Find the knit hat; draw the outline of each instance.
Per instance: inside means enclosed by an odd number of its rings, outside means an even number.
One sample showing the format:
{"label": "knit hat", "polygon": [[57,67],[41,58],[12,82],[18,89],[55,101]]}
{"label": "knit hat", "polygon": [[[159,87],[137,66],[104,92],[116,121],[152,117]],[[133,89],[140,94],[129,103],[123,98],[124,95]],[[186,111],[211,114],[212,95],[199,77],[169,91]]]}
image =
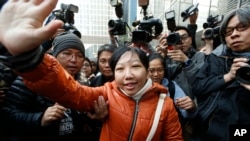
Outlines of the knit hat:
{"label": "knit hat", "polygon": [[52,55],[55,56],[56,56],[62,51],[69,48],[73,48],[79,50],[83,55],[84,57],[85,55],[85,49],[83,44],[79,37],[72,33],[65,33],[67,34],[62,34],[57,36],[54,40],[52,44],[53,46]]}

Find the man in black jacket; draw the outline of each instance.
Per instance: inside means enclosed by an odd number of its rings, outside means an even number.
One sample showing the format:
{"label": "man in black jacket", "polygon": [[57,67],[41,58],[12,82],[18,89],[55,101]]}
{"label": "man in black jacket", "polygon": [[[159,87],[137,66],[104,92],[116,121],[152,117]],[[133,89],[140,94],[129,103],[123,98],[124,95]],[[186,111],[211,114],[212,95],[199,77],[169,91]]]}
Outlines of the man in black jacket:
{"label": "man in black jacket", "polygon": [[[198,130],[201,131],[202,126],[204,130],[199,135],[203,141],[228,141],[233,138],[233,134],[229,131],[235,126],[244,125],[250,125],[250,91],[244,88],[240,83],[246,83],[240,79],[239,72],[240,68],[244,66],[250,66],[247,62],[250,57],[250,42],[249,38],[250,34],[250,6],[245,7],[233,10],[226,15],[221,25],[220,33],[223,44],[227,46],[226,51],[219,54],[210,53],[205,63],[196,76],[193,85],[193,92],[197,98],[199,113],[198,120],[202,121],[198,126]],[[248,71],[243,75],[243,79],[246,78]],[[244,140],[241,137],[235,140]]]}

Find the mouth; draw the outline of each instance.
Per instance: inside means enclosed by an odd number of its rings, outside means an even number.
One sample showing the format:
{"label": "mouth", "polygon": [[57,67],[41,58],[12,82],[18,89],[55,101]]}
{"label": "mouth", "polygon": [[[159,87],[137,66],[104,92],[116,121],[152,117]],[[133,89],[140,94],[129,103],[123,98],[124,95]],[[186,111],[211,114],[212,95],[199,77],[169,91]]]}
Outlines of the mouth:
{"label": "mouth", "polygon": [[241,42],[239,41],[235,41],[237,42],[234,42],[230,45],[233,47],[237,47],[241,45]]}
{"label": "mouth", "polygon": [[70,66],[66,68],[71,71],[75,71],[79,69],[78,68],[73,66]]}
{"label": "mouth", "polygon": [[129,90],[133,90],[135,88],[136,84],[137,83],[126,83],[128,84],[124,84],[125,89]]}
{"label": "mouth", "polygon": [[160,79],[158,78],[152,78],[153,82],[159,82]]}

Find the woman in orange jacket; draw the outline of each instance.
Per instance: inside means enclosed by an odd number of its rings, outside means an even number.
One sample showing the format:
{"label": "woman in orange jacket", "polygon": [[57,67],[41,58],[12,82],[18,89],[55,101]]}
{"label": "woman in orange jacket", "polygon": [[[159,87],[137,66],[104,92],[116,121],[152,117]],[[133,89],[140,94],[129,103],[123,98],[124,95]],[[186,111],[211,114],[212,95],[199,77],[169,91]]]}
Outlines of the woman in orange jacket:
{"label": "woman in orange jacket", "polygon": [[[168,141],[182,141],[181,128],[177,113],[172,100],[165,95],[168,93],[167,89],[160,85],[152,82],[148,77],[148,58],[144,52],[137,48],[121,47],[115,52],[111,58],[110,63],[111,68],[114,73],[114,82],[108,82],[103,86],[94,88],[80,85],[73,77],[64,70],[54,57],[46,54],[39,48],[35,47],[51,36],[62,24],[59,20],[50,23],[45,27],[41,27],[44,20],[56,4],[57,0],[27,0],[23,1],[13,0],[6,3],[0,13],[0,42],[7,47],[0,46],[1,53],[0,60],[6,65],[17,71],[25,80],[26,85],[32,90],[57,101],[61,104],[80,111],[89,111],[95,108],[92,101],[97,99],[102,94],[105,99],[109,101],[109,116],[104,120],[100,140],[107,141],[123,141],[127,140],[131,141],[152,140],[157,141],[161,140]],[[12,56],[6,56],[7,50]],[[11,41],[9,37],[13,37]]]}

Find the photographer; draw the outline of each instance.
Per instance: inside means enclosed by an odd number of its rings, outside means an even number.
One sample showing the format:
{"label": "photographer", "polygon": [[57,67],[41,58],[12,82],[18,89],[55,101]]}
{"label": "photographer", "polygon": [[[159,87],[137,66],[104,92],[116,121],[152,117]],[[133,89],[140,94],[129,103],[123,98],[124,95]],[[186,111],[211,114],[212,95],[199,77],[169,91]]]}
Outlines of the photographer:
{"label": "photographer", "polygon": [[[205,141],[229,141],[232,134],[229,129],[233,126],[246,125],[250,125],[250,92],[245,88],[250,88],[245,84],[249,83],[248,76],[249,70],[240,74],[239,71],[245,66],[249,66],[250,48],[249,36],[250,36],[250,5],[230,11],[225,17],[221,24],[220,34],[223,44],[227,46],[227,49],[219,54],[211,53],[205,61],[204,65],[196,75],[193,85],[193,92],[197,98],[199,114],[198,120],[200,121],[198,129],[200,138]],[[243,138],[237,138],[236,136],[235,140],[240,140]],[[211,107],[208,110],[207,107]],[[245,83],[241,85],[240,83]]]}
{"label": "photographer", "polygon": [[[168,50],[167,57],[167,72],[168,76],[167,77],[171,80],[175,80],[180,87],[184,90],[185,93],[193,99],[194,97],[192,93],[192,90],[190,82],[197,71],[203,64],[204,62],[205,54],[197,51],[193,48],[192,43],[192,39],[191,34],[187,28],[183,26],[177,26],[173,34],[171,34],[175,36],[162,37],[160,40],[160,46]],[[174,41],[176,43],[170,43],[170,41]],[[170,49],[170,47],[172,48],[174,49]],[[173,39],[171,38],[174,37]]]}
{"label": "photographer", "polygon": [[[171,33],[168,37],[163,36],[160,40],[160,46],[166,49],[167,51],[167,57],[166,62],[167,68],[167,75],[166,77],[170,80],[174,80],[182,89],[186,94],[188,96],[194,101],[195,100],[194,96],[192,92],[192,87],[191,83],[197,71],[200,69],[204,62],[205,56],[205,54],[197,51],[193,48],[192,43],[192,39],[191,34],[187,28],[183,26],[177,26],[174,31],[175,32]],[[190,140],[192,132],[192,128],[193,124],[190,120],[187,124],[183,125],[182,126],[184,140],[186,141]]]}

